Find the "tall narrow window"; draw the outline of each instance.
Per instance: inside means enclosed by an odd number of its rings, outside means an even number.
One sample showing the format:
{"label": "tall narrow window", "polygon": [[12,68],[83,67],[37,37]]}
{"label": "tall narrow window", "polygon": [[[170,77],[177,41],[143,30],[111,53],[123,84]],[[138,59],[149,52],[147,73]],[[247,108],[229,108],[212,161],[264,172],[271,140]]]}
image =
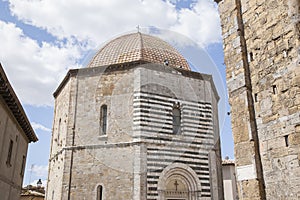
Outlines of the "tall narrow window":
{"label": "tall narrow window", "polygon": [[97,188],[97,199],[95,200],[103,200],[102,196],[103,194],[102,195],[103,191],[103,186],[101,185],[100,184]]}
{"label": "tall narrow window", "polygon": [[24,174],[25,166],[26,158],[23,154],[22,162],[20,175],[23,176]]}
{"label": "tall narrow window", "polygon": [[11,161],[13,146],[13,140],[10,140],[10,142],[8,152],[6,164],[10,166],[11,166]]}
{"label": "tall narrow window", "polygon": [[101,129],[100,133],[103,135],[105,135],[107,130],[107,105],[103,105],[101,106],[100,115],[100,131]]}
{"label": "tall narrow window", "polygon": [[58,129],[57,138],[58,146],[59,144],[60,137],[61,131],[61,117],[59,120]]}
{"label": "tall narrow window", "polygon": [[54,189],[52,192],[52,200],[54,200]]}
{"label": "tall narrow window", "polygon": [[285,146],[288,147],[289,145],[289,140],[288,135],[286,135],[284,136],[285,142]]}
{"label": "tall narrow window", "polygon": [[273,94],[277,94],[278,93],[277,88],[276,84],[275,86],[274,84],[272,87],[273,91]]}
{"label": "tall narrow window", "polygon": [[254,101],[257,102],[258,102],[258,94],[256,92],[254,95]]}
{"label": "tall narrow window", "polygon": [[254,60],[253,53],[251,51],[248,55],[248,62],[252,62]]}
{"label": "tall narrow window", "polygon": [[172,112],[173,122],[173,132],[174,134],[178,134],[180,133],[181,119],[181,112],[179,108],[179,105],[175,105],[173,108]]}

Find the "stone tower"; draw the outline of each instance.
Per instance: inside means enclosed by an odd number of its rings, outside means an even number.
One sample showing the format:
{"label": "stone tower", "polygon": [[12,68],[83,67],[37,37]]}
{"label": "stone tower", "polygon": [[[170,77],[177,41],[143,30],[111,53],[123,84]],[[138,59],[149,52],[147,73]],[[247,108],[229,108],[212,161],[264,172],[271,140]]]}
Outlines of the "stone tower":
{"label": "stone tower", "polygon": [[183,56],[175,49],[167,43],[155,37],[137,32],[119,37],[111,41],[98,51],[86,68],[70,70],[54,95],[55,99],[55,109],[47,191],[47,200],[72,199],[93,199],[97,200],[138,199],[149,200],[160,199],[203,200],[213,199],[218,200],[223,199],[222,188],[219,132],[217,103],[219,99],[211,76],[190,71],[189,65]]}
{"label": "stone tower", "polygon": [[222,27],[223,45],[227,70],[227,83],[231,107],[232,129],[234,138],[236,167],[239,197],[244,200],[267,199],[271,200],[276,199],[300,199],[300,75],[299,56],[300,52],[299,43],[300,32],[299,11],[300,1],[298,0],[215,0],[218,3]]}

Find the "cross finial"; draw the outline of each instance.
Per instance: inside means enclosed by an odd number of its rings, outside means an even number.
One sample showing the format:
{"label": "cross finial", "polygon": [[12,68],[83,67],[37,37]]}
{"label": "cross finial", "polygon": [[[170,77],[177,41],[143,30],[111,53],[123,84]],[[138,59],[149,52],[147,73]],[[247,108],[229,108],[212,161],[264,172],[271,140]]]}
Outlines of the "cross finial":
{"label": "cross finial", "polygon": [[138,34],[140,31],[140,26],[139,25],[136,27],[137,29]]}
{"label": "cross finial", "polygon": [[179,184],[178,183],[176,179],[174,183],[175,187],[175,188],[177,192],[177,188]]}

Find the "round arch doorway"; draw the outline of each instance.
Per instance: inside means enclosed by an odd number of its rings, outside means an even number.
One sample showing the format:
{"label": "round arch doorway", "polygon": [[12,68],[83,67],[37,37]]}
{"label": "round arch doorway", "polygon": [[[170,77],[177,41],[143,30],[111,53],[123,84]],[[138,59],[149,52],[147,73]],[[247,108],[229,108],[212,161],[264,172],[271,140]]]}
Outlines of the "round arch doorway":
{"label": "round arch doorway", "polygon": [[196,173],[188,166],[184,164],[180,163],[173,163],[165,168],[159,178],[158,182],[158,186],[159,200],[198,200],[201,195],[201,185]]}

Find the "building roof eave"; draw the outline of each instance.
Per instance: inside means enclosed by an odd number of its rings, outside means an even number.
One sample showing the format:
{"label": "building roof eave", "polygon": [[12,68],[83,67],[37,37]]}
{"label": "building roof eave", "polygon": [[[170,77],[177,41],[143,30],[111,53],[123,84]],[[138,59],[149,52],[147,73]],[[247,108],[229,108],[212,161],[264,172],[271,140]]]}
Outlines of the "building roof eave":
{"label": "building roof eave", "polygon": [[69,80],[71,76],[76,75],[77,75],[79,69],[70,69],[67,74],[62,81],[58,87],[53,94],[54,98],[56,98],[62,89],[68,81]]}
{"label": "building roof eave", "polygon": [[34,142],[38,141],[38,139],[29,121],[21,104],[10,83],[9,82],[7,77],[1,64],[0,62],[0,95],[3,99],[15,118],[18,123],[24,132],[29,141],[30,142]]}

